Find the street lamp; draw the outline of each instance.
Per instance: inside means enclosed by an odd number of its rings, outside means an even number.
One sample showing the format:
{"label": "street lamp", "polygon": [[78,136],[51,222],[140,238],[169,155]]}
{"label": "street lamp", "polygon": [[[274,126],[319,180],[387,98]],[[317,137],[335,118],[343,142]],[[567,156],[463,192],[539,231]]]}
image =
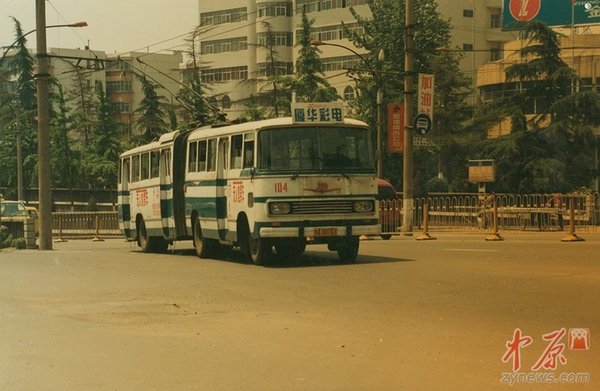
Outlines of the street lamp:
{"label": "street lamp", "polygon": [[[37,31],[37,29],[34,29],[22,35],[14,41],[11,45],[7,46],[5,51],[0,59],[0,63],[3,63],[2,62],[10,50],[15,47],[20,40],[33,33]],[[53,28],[67,27],[71,27],[75,28],[84,27],[88,26],[87,22],[76,22],[78,23],[68,24],[54,25],[46,26],[46,29]]]}
{"label": "street lamp", "polygon": [[51,198],[51,171],[49,119],[48,69],[46,39],[46,29],[49,27],[82,27],[87,26],[87,22],[82,22],[74,24],[46,26],[45,0],[36,0],[36,30],[37,86],[38,134],[38,183],[39,191],[38,195],[40,223],[39,246],[40,250],[52,250],[52,221]]}
{"label": "street lamp", "polygon": [[[360,58],[369,68],[376,82],[378,88],[377,93],[377,149],[376,153],[377,161],[377,177],[382,179],[383,173],[382,128],[382,113],[383,91],[380,84],[380,78],[376,76],[377,71],[373,69],[370,63],[360,54],[351,48],[338,44],[320,41],[321,40],[311,40],[309,45],[318,46],[324,45],[329,46],[333,46],[345,49],[351,52]],[[378,62],[384,62],[384,52],[382,48],[378,54]]]}

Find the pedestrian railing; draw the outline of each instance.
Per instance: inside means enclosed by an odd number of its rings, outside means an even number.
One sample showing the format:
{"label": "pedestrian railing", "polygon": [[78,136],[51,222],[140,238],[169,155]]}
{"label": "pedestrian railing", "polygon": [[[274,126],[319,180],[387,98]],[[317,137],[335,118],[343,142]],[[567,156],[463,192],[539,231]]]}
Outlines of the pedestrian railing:
{"label": "pedestrian railing", "polygon": [[118,237],[123,235],[119,228],[118,217],[118,212],[56,212],[52,214],[53,220],[53,236],[60,238],[85,237]]}
{"label": "pedestrian railing", "polygon": [[[571,224],[570,209],[573,208],[573,223],[577,232],[597,232],[600,213],[598,192],[593,194],[573,195],[534,194],[522,195],[505,194],[492,196],[492,198],[475,195],[441,195],[415,199],[413,213],[413,231],[423,230],[424,213],[427,213],[427,230],[432,231],[458,231],[491,232],[494,226],[494,202],[496,203],[498,229],[502,231],[551,231],[568,230]],[[66,238],[73,237],[119,237],[123,235],[119,228],[117,212],[55,212],[53,216],[53,236]],[[403,201],[399,200],[380,200],[380,222],[383,234],[391,235],[400,233],[404,214]]]}
{"label": "pedestrian railing", "polygon": [[[506,231],[552,231],[567,230],[571,224],[570,209],[573,208],[573,223],[577,231],[597,232],[600,212],[598,193],[578,195],[533,194],[523,195],[495,195],[490,198],[477,195],[442,195],[415,199],[413,213],[413,231],[422,229],[425,215],[427,212],[427,230],[432,231],[475,231],[492,232],[494,225],[494,201],[497,206],[497,215],[498,229]],[[380,217],[383,234],[400,233],[404,213],[402,200],[382,200],[380,204]],[[391,208],[398,211],[399,224],[386,223],[386,218],[396,218],[397,214],[389,212]]]}

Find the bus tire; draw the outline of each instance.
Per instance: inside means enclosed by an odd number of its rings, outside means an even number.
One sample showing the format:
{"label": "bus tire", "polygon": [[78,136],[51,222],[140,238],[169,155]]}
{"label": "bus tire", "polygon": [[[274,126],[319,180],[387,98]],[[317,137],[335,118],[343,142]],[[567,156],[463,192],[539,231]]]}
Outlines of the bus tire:
{"label": "bus tire", "polygon": [[203,258],[209,258],[210,254],[210,249],[211,245],[210,241],[203,236],[201,228],[200,220],[197,218],[194,223],[193,238],[193,243],[198,257]]}
{"label": "bus tire", "polygon": [[268,257],[271,255],[272,245],[267,239],[261,238],[254,239],[250,234],[249,236],[249,248],[250,256],[254,264],[259,265],[264,265],[268,262]]}
{"label": "bus tire", "polygon": [[390,237],[393,235],[389,234],[381,234],[381,238],[384,240],[388,240],[392,238]]}
{"label": "bus tire", "polygon": [[306,240],[303,236],[302,238],[288,240],[284,239],[276,243],[275,244],[275,248],[278,255],[285,257],[297,257],[301,256],[304,252],[306,248]]}
{"label": "bus tire", "polygon": [[141,248],[143,253],[151,253],[153,252],[162,253],[166,251],[169,243],[162,237],[152,237],[148,236],[148,234],[145,222],[142,217],[139,223],[138,232],[138,242]]}
{"label": "bus tire", "polygon": [[351,263],[355,262],[358,254],[359,246],[359,237],[351,237],[349,238],[344,238],[340,244],[337,250],[338,256],[341,262],[346,263]]}

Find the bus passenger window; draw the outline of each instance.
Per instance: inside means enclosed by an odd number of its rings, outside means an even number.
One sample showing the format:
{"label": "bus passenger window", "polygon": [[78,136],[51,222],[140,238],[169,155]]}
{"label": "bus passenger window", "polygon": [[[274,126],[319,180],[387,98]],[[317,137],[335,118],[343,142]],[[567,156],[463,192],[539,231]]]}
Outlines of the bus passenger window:
{"label": "bus passenger window", "polygon": [[144,180],[149,178],[149,153],[143,153],[141,156],[141,180]]}
{"label": "bus passenger window", "polygon": [[206,171],[207,145],[207,141],[205,140],[201,140],[203,141],[199,141],[198,148],[199,153],[198,156],[198,171],[202,172]]}
{"label": "bus passenger window", "polygon": [[196,172],[197,170],[197,142],[193,142],[189,144],[188,151],[188,172]]}
{"label": "bus passenger window", "polygon": [[214,171],[216,170],[216,166],[217,144],[217,139],[212,139],[208,141],[207,167],[207,171]]}
{"label": "bus passenger window", "polygon": [[248,168],[253,167],[254,161],[254,141],[252,140],[250,141],[246,141],[244,145],[244,168]]}
{"label": "bus passenger window", "polygon": [[132,158],[132,174],[133,182],[137,182],[140,181],[140,156],[135,154]]}
{"label": "bus passenger window", "polygon": [[158,178],[159,176],[159,160],[160,152],[158,151],[153,151],[150,156],[151,160],[151,178]]}
{"label": "bus passenger window", "polygon": [[231,169],[242,169],[242,135],[235,135],[237,136],[232,136],[231,141],[231,160],[230,165]]}

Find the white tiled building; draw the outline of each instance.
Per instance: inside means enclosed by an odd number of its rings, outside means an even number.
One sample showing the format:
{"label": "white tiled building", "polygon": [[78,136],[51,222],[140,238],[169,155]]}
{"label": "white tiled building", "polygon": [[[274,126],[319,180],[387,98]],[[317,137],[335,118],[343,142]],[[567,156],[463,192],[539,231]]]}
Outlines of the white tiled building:
{"label": "white tiled building", "polygon": [[[205,82],[218,82],[212,86],[216,102],[228,115],[229,119],[237,118],[245,109],[240,100],[259,93],[262,86],[250,83],[240,84],[242,80],[265,76],[265,67],[268,51],[259,46],[264,40],[268,22],[276,36],[277,60],[287,63],[278,71],[283,73],[293,68],[297,53],[293,48],[297,27],[301,21],[301,12],[295,12],[305,6],[309,19],[315,19],[313,26],[313,38],[354,48],[350,42],[342,36],[341,22],[352,28],[355,21],[349,10],[351,6],[361,15],[369,16],[370,11],[364,0],[303,0],[281,1],[246,0],[224,0],[214,3],[199,0],[200,25],[208,29],[199,37],[202,59],[211,70],[202,72]],[[512,33],[501,32],[502,0],[442,0],[438,8],[443,17],[451,20],[453,27],[452,48],[464,51],[466,55],[461,64],[464,73],[474,78],[478,67],[488,61],[501,59],[503,43],[513,39]],[[341,48],[329,46],[321,46],[322,60],[327,70],[326,76],[335,75],[358,59],[352,53]],[[353,81],[343,74],[328,80],[340,95],[350,97],[353,92]]]}

